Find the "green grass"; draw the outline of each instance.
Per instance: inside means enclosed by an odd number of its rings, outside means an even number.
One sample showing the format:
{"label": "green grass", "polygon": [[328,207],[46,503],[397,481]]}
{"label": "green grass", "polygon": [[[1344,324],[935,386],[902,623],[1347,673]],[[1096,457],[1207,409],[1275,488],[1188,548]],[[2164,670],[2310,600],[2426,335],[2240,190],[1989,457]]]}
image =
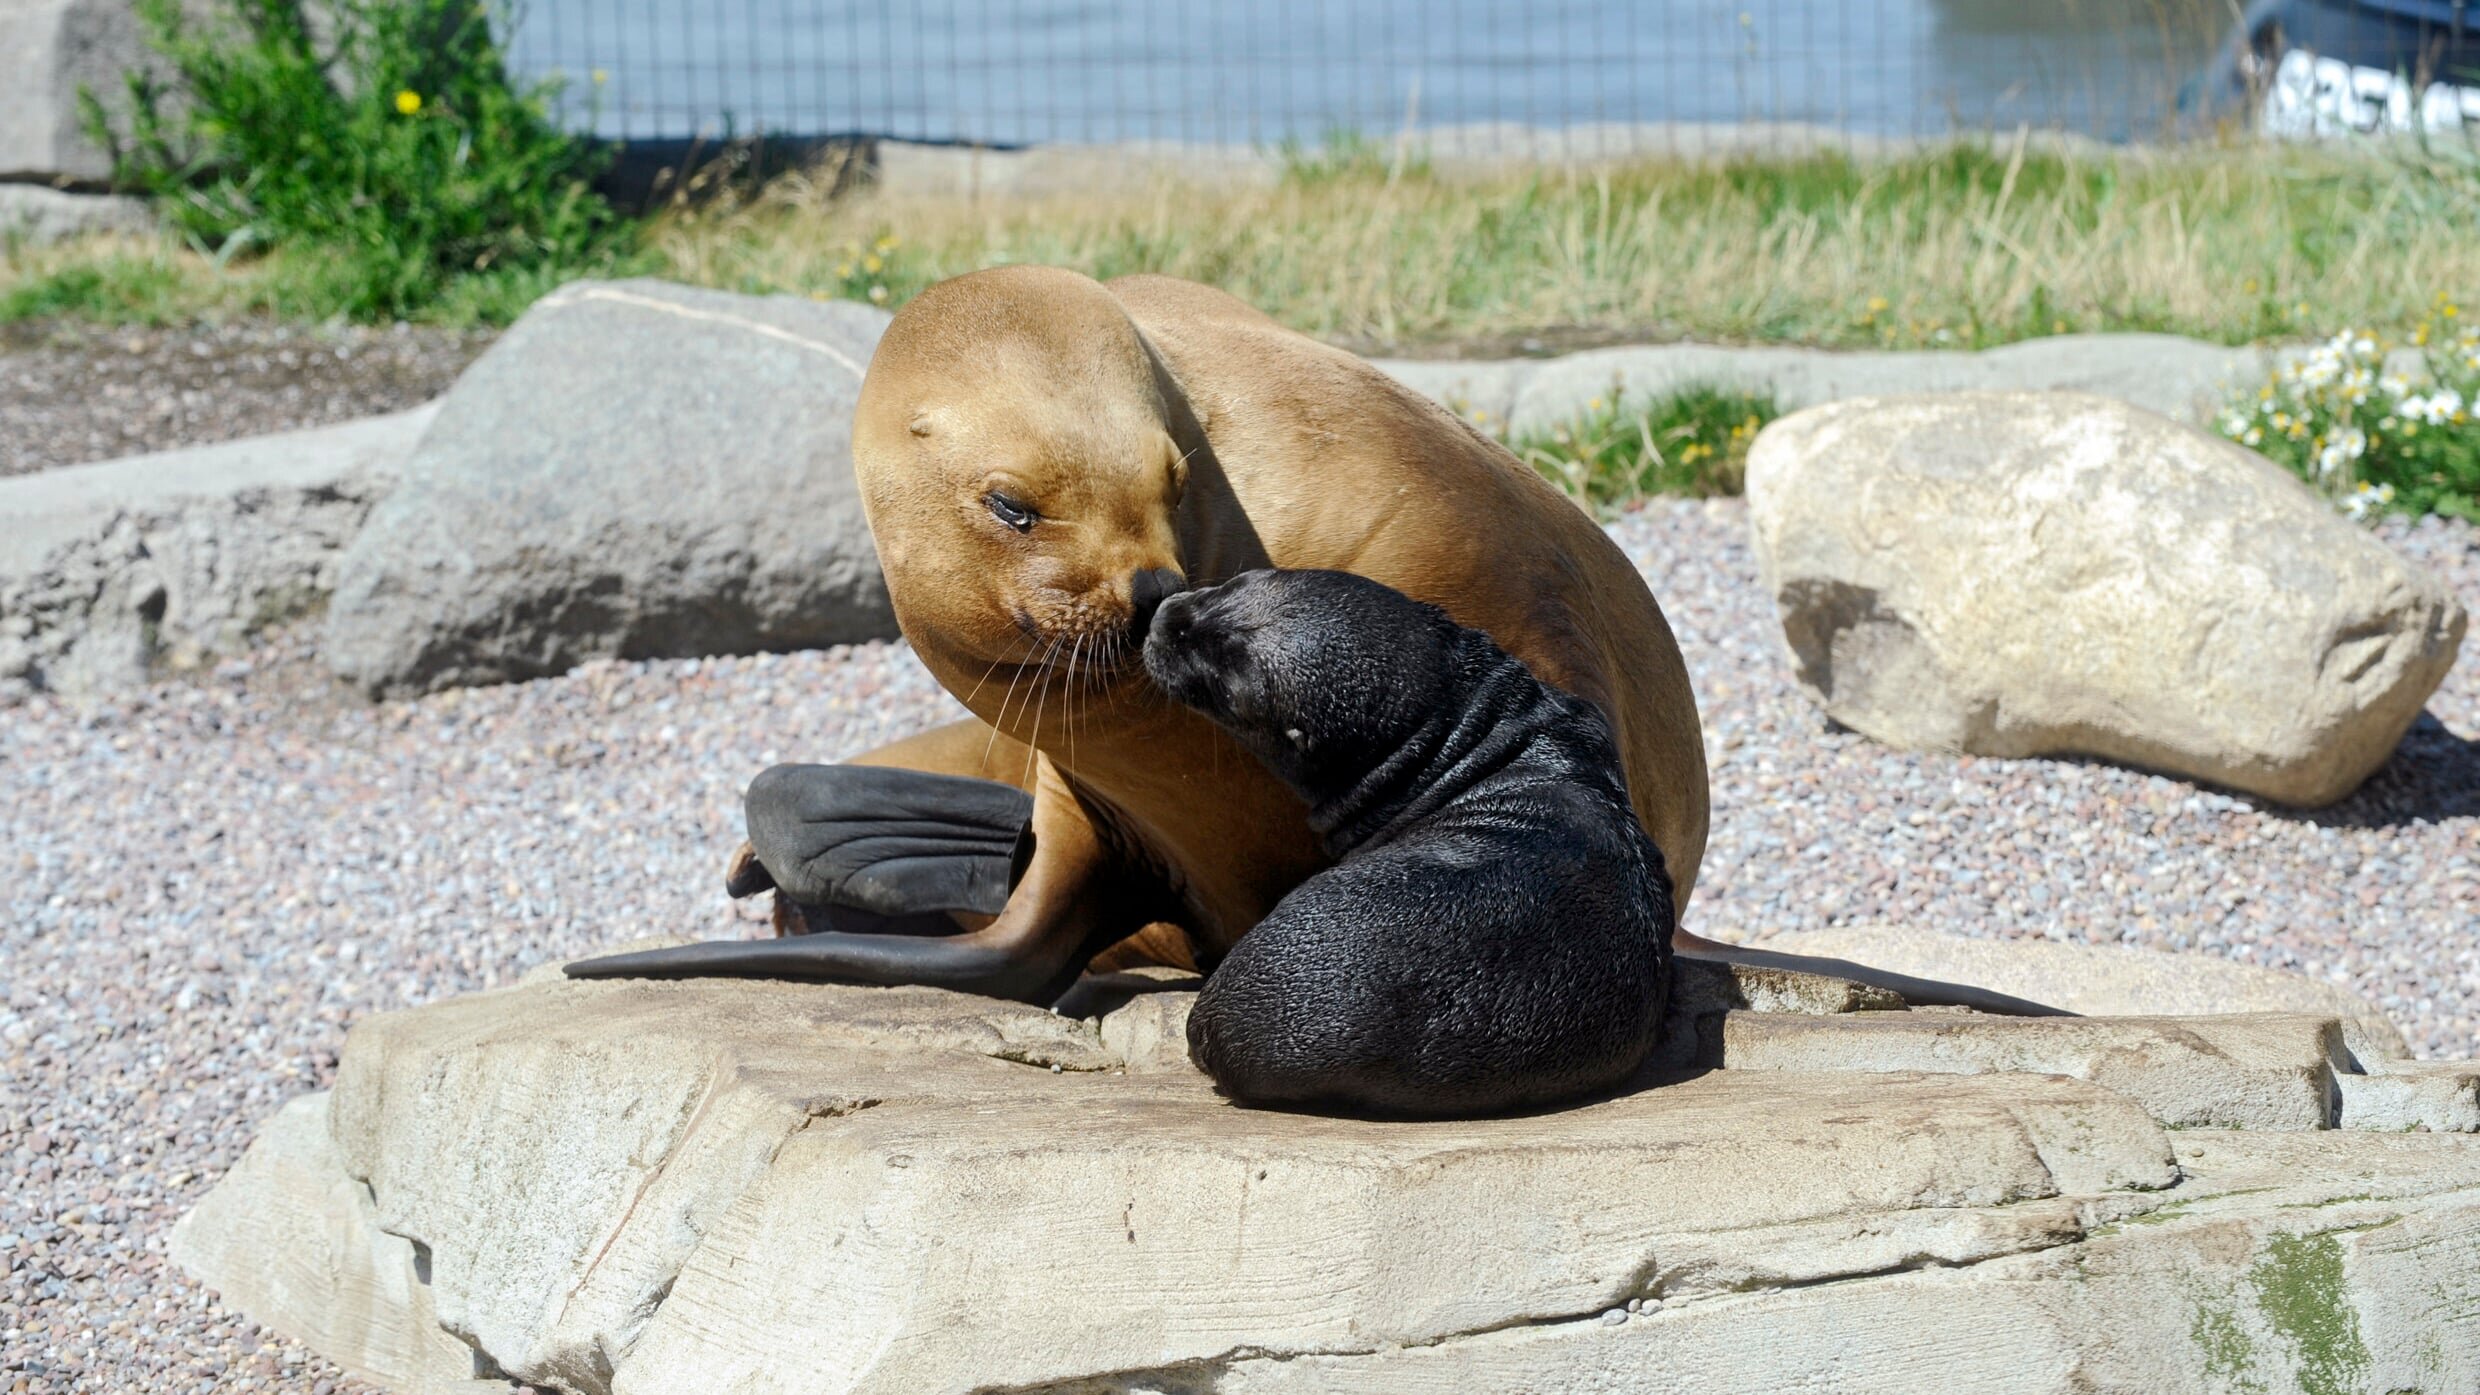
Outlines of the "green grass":
{"label": "green grass", "polygon": [[1760,429],[1780,415],[1771,397],[1694,387],[1650,400],[1631,400],[1618,393],[1589,403],[1587,412],[1572,422],[1510,443],[1517,455],[1563,491],[1605,515],[1656,494],[1707,497],[1742,493],[1748,449]]}

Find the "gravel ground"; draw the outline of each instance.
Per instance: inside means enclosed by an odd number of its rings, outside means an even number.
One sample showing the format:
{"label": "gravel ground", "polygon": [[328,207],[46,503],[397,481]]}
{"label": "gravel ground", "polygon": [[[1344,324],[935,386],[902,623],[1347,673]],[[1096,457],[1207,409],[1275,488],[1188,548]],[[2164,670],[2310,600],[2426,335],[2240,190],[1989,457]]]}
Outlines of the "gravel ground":
{"label": "gravel ground", "polygon": [[172,329],[100,330],[74,326],[16,326],[0,331],[0,477],[89,461],[332,423],[413,407],[439,394],[490,341],[491,333],[399,325],[391,328],[312,327],[246,322]]}
{"label": "gravel ground", "polygon": [[[285,1098],[329,1082],[345,1026],[362,1015],[509,981],[530,965],[651,932],[731,933],[754,923],[719,893],[742,780],[777,758],[834,758],[933,722],[954,710],[899,645],[748,659],[597,665],[560,679],[369,708],[322,687],[298,640],[282,640],[209,676],[87,713],[39,700],[0,712],[0,858],[11,859],[0,1014],[0,1264],[0,1391],[356,1391],[331,1366],[228,1315],[163,1261],[164,1233]],[[2424,1054],[2473,1055],[2480,1040],[2480,645],[2473,645],[2397,758],[2343,807],[2305,817],[2103,765],[1902,755],[1834,731],[1789,687],[1736,503],[1660,504],[1617,525],[1667,607],[1699,685],[1715,769],[1715,833],[1693,919],[1705,931],[1751,936],[1848,920],[1899,918],[1985,935],[2124,941],[2300,968],[2348,984],[2386,1004]],[[2388,535],[2441,573],[2480,612],[2480,531],[2431,523]]]}

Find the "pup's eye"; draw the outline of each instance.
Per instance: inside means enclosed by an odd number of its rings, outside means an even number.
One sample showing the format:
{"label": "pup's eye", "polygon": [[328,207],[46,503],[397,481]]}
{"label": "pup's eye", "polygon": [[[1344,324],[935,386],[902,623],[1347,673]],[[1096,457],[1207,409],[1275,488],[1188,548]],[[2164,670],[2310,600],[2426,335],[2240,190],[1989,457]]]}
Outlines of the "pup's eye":
{"label": "pup's eye", "polygon": [[1033,509],[1002,492],[992,491],[984,496],[984,502],[989,511],[1002,522],[1020,533],[1028,533],[1039,516]]}

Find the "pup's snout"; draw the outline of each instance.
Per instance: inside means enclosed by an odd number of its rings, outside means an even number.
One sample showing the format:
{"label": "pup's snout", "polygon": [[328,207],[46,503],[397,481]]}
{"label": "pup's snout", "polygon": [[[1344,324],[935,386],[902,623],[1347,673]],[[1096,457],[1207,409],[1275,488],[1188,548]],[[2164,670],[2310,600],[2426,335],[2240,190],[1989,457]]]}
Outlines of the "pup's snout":
{"label": "pup's snout", "polygon": [[1198,593],[1184,591],[1162,599],[1154,609],[1144,638],[1148,648],[1175,645],[1184,637],[1194,620],[1198,606]]}
{"label": "pup's snout", "polygon": [[1130,633],[1142,643],[1158,611],[1165,601],[1185,591],[1187,582],[1179,572],[1164,567],[1136,571],[1131,575],[1129,589],[1131,610]]}

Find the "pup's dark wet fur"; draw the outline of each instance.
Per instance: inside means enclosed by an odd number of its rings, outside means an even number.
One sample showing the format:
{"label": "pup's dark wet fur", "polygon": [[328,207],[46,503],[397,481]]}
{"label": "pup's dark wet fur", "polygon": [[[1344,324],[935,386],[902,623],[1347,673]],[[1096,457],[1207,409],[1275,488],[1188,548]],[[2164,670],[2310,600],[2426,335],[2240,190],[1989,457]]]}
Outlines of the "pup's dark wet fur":
{"label": "pup's dark wet fur", "polygon": [[1660,1029],[1670,976],[1674,905],[1662,858],[1633,815],[1608,723],[1592,705],[1546,685],[1484,635],[1375,581],[1336,571],[1258,571],[1165,601],[1152,622],[1143,662],[1164,691],[1220,723],[1310,802],[1313,825],[1339,863],[1299,885],[1213,970],[1189,1020],[1191,1058],[1240,1101],[1426,1116],[1484,1115],[1567,1100],[1617,1084],[1646,1058]]}

